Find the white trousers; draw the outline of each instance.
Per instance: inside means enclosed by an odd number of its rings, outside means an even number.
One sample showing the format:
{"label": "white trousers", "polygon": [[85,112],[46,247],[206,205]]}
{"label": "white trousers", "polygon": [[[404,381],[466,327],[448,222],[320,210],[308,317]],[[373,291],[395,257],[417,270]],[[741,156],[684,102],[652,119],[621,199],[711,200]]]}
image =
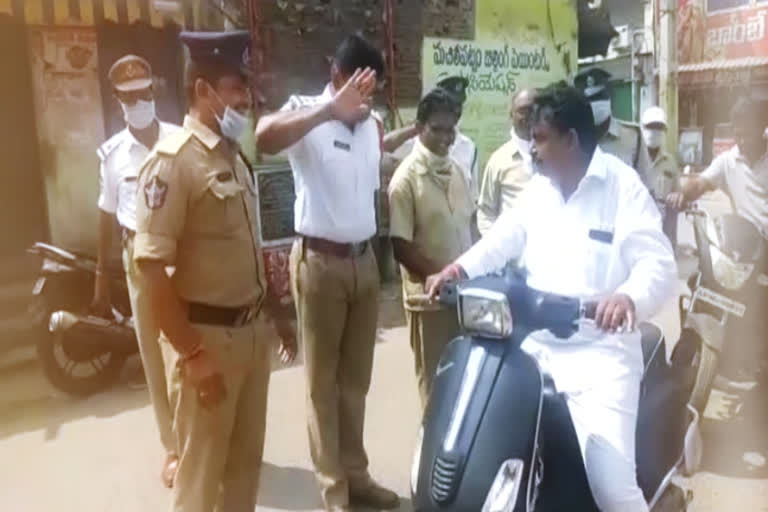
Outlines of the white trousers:
{"label": "white trousers", "polygon": [[643,363],[639,332],[627,335],[615,336],[597,335],[590,341],[558,342],[547,333],[534,333],[523,343],[522,348],[537,359],[542,369],[550,373],[559,391],[565,394],[580,446],[591,491],[600,510],[606,512],[647,512],[649,508],[637,482],[635,455],[635,437]]}

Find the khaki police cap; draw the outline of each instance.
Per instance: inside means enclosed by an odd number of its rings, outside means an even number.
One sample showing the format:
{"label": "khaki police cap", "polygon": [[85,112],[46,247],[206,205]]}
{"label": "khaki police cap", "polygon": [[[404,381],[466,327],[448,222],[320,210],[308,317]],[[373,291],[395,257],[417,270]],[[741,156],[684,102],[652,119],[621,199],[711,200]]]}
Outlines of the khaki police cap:
{"label": "khaki police cap", "polygon": [[119,91],[124,92],[140,90],[149,88],[152,84],[152,74],[151,67],[145,59],[135,55],[126,55],[115,62],[110,69],[108,73],[108,77],[114,88]]}

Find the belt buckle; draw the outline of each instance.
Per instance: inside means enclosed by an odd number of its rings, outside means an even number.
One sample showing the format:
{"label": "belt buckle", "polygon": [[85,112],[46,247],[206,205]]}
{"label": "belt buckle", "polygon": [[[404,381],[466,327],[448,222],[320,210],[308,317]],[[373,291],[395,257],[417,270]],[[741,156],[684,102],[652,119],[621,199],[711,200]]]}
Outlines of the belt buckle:
{"label": "belt buckle", "polygon": [[355,257],[361,256],[365,250],[366,244],[365,240],[364,242],[356,242],[351,244],[351,248],[352,256]]}

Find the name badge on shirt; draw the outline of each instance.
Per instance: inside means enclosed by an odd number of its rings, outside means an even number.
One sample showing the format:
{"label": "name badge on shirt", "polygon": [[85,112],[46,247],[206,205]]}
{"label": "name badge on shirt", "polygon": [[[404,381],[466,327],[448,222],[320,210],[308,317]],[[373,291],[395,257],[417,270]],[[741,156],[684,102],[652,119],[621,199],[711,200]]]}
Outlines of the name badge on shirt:
{"label": "name badge on shirt", "polygon": [[351,147],[350,144],[346,143],[336,140],[334,140],[334,147],[345,151],[351,151]]}
{"label": "name badge on shirt", "polygon": [[589,232],[589,238],[596,241],[607,244],[612,244],[614,235],[613,231],[601,230],[591,229]]}

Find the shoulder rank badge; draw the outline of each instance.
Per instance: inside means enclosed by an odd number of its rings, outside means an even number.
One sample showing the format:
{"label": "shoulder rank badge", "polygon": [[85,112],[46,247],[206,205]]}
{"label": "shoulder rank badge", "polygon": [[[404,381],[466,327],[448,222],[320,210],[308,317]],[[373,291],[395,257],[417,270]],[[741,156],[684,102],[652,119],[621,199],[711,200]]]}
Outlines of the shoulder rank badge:
{"label": "shoulder rank badge", "polygon": [[164,204],[168,188],[168,184],[157,176],[156,176],[144,185],[144,189],[145,201],[148,208],[153,209],[160,209]]}

